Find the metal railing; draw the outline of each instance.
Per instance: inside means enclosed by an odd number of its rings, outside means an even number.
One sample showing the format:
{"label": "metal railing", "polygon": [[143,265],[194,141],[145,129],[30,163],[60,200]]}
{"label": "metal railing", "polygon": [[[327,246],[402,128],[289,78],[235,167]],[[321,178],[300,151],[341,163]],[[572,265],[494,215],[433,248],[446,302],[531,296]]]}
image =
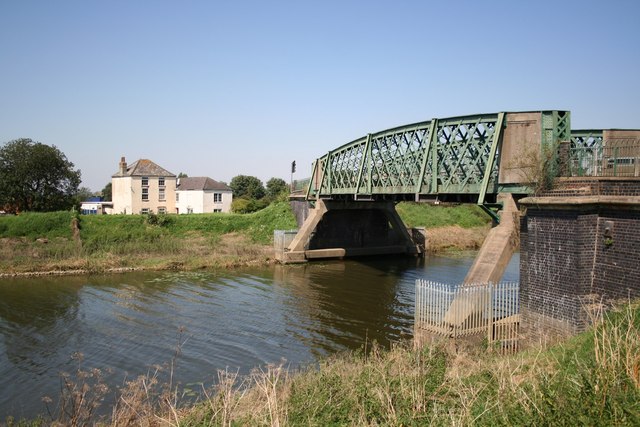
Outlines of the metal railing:
{"label": "metal railing", "polygon": [[576,177],[584,176],[601,177],[640,177],[640,141],[626,142],[623,143],[613,143],[589,147],[579,147],[571,148],[569,153],[568,172],[569,176]]}
{"label": "metal railing", "polygon": [[296,180],[293,180],[291,187],[291,193],[306,193],[308,187],[311,180],[310,176],[309,178],[300,179]]}
{"label": "metal railing", "polygon": [[418,279],[416,283],[415,304],[415,329],[446,337],[460,337],[479,334],[486,334],[489,344],[500,342],[503,349],[516,349],[517,345],[519,321],[519,283],[507,282],[495,284],[476,284],[450,285]]}

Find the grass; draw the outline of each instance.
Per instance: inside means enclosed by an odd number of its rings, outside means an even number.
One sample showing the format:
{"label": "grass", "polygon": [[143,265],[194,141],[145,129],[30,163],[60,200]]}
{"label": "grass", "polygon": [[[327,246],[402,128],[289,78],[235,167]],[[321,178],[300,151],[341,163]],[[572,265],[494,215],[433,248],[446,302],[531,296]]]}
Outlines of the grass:
{"label": "grass", "polygon": [[[228,426],[234,425],[309,426],[342,425],[452,425],[503,426],[520,425],[640,425],[640,301],[624,303],[608,314],[594,320],[597,324],[590,330],[547,349],[539,345],[515,355],[505,356],[453,341],[415,348],[400,344],[386,350],[373,345],[370,349],[333,356],[322,361],[316,366],[296,371],[289,371],[284,363],[257,368],[245,378],[227,370],[218,370],[216,386],[202,390],[200,401],[182,404],[178,388],[158,381],[158,368],[152,369],[150,374],[126,383],[116,391],[117,402],[110,419],[102,419],[99,425],[132,425]],[[63,393],[50,421],[44,417],[21,425],[40,425],[57,420],[67,425],[71,419],[89,423],[89,415],[106,391],[99,380],[100,373],[79,372],[76,384],[65,376]],[[61,408],[77,408],[78,412],[61,412]]]}
{"label": "grass", "polygon": [[19,237],[23,237],[32,240],[39,238],[46,238],[50,239],[59,238],[72,238],[72,233],[70,225],[73,217],[73,212],[62,211],[64,212],[36,213],[24,213],[17,216],[0,216],[0,237],[14,238]]}
{"label": "grass", "polygon": [[213,268],[270,262],[272,257],[270,245],[274,229],[295,229],[295,221],[288,204],[282,202],[273,204],[261,211],[250,214],[212,214],[169,216],[152,222],[150,217],[139,215],[80,216],[81,247],[72,239],[71,221],[74,216],[71,212],[33,213],[0,217],[0,272],[11,273],[80,270],[95,272],[118,268],[177,269]]}
{"label": "grass", "polygon": [[424,227],[428,229],[449,226],[458,226],[465,229],[485,226],[491,222],[490,217],[477,206],[469,204],[451,205],[434,205],[422,203],[402,202],[395,207],[397,211],[405,223],[409,227]]}
{"label": "grass", "polygon": [[[115,269],[191,269],[224,267],[273,262],[272,246],[273,230],[297,228],[288,202],[276,202],[264,209],[250,214],[211,214],[158,216],[124,215],[79,216],[80,244],[73,239],[71,221],[76,216],[71,212],[27,213],[16,216],[0,216],[0,273],[20,273],[56,271],[79,271],[99,272]],[[478,249],[486,235],[489,218],[474,205],[440,206],[401,202],[396,209],[408,226],[423,226],[429,229],[429,250],[433,252],[455,249]]]}

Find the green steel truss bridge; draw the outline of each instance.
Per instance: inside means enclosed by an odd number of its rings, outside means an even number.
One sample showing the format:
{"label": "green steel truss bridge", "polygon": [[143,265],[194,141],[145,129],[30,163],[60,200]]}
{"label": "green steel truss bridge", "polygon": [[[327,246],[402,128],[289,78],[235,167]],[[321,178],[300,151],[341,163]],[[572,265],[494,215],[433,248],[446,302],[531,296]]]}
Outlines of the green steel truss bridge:
{"label": "green steel truss bridge", "polygon": [[397,127],[366,135],[332,150],[314,161],[312,175],[306,193],[306,200],[328,199],[335,200],[431,200],[474,202],[487,208],[494,202],[498,193],[504,192],[523,195],[531,192],[532,170],[536,165],[543,147],[570,140],[572,147],[587,147],[602,144],[602,131],[592,130],[571,132],[569,111],[550,110],[529,112],[502,112],[436,119]]}

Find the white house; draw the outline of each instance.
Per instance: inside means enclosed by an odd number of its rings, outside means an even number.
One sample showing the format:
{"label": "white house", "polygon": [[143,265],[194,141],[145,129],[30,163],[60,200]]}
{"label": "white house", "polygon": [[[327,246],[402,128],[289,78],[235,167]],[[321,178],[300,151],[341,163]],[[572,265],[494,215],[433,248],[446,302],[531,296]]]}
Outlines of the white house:
{"label": "white house", "polygon": [[216,181],[208,177],[184,177],[178,179],[178,184],[176,188],[176,201],[175,199],[176,212],[180,214],[195,213],[230,212],[232,200],[232,190],[226,185]]}
{"label": "white house", "polygon": [[112,198],[114,214],[143,214],[151,212],[158,213],[175,213],[176,176],[148,159],[140,159],[128,166],[124,157],[122,157],[119,166],[119,170],[112,177]]}

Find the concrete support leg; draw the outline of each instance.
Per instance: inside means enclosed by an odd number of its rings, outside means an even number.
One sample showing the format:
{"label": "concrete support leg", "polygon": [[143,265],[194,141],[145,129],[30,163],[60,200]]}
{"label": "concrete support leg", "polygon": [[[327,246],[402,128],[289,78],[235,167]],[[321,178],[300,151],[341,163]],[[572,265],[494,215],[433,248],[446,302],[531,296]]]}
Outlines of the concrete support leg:
{"label": "concrete support leg", "polygon": [[495,283],[499,282],[513,254],[517,248],[519,243],[519,213],[515,202],[510,194],[499,194],[497,199],[503,203],[503,209],[499,212],[500,218],[500,224],[490,230],[472,266],[464,280],[464,283]]}
{"label": "concrete support leg", "polygon": [[394,254],[398,253],[419,254],[420,250],[411,237],[404,224],[395,210],[395,205],[391,202],[359,202],[329,201],[318,200],[296,236],[285,252],[283,262],[303,262],[308,259],[317,258],[332,258],[350,256]]}
{"label": "concrete support leg", "polygon": [[305,247],[310,239],[311,235],[314,231],[324,215],[327,211],[327,207],[323,200],[318,200],[315,204],[315,208],[309,210],[309,214],[302,226],[284,254],[283,262],[287,263],[304,262],[306,261],[305,252]]}
{"label": "concrete support leg", "polygon": [[[511,194],[498,194],[498,200],[503,202],[503,208],[499,213],[501,222],[489,232],[473,264],[464,280],[464,284],[477,284],[498,283],[519,243],[519,212]],[[452,326],[459,327],[471,317],[483,311],[488,300],[485,296],[478,293],[468,295],[462,294],[453,301],[444,317],[444,321]]]}

